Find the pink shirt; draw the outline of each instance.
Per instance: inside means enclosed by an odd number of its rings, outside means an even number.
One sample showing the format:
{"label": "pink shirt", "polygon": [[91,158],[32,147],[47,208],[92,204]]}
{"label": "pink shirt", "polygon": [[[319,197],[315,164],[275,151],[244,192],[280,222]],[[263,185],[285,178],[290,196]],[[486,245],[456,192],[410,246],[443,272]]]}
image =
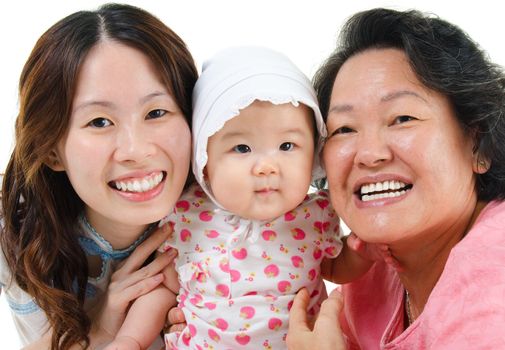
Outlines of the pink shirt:
{"label": "pink shirt", "polygon": [[404,290],[395,271],[384,263],[377,263],[360,279],[343,287],[344,297],[344,319],[341,324],[347,337],[349,349],[505,349],[505,202],[491,202],[483,210],[473,227],[463,240],[454,247],[450,254],[444,270],[433,290],[422,313],[412,325],[404,331]]}

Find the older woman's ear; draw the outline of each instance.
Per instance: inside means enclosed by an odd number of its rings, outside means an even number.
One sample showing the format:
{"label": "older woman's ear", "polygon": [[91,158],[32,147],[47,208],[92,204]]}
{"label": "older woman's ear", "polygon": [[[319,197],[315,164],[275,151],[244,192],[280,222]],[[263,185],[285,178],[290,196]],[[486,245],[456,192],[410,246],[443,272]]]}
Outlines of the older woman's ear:
{"label": "older woman's ear", "polygon": [[474,151],[472,168],[475,174],[482,174],[486,173],[489,169],[491,164],[490,165],[490,160],[484,158],[484,157],[480,156],[479,152],[475,152]]}

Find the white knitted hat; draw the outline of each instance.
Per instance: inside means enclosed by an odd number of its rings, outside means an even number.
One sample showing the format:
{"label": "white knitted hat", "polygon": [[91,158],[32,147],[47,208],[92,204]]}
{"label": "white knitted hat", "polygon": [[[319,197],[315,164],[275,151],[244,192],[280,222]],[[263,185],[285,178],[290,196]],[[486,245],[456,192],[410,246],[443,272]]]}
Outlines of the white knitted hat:
{"label": "white knitted hat", "polygon": [[300,102],[313,110],[318,137],[316,145],[312,177],[316,179],[323,177],[324,173],[320,165],[320,153],[326,133],[326,128],[319,109],[315,92],[308,78],[283,54],[263,47],[233,47],[222,51],[203,64],[202,72],[195,86],[193,93],[193,119],[192,123],[193,137],[193,151],[192,168],[197,181],[213,201],[219,205],[214,198],[204,179],[203,170],[207,162],[207,148],[208,138],[221,129],[227,121],[238,115],[242,109],[248,106],[256,100],[270,102],[274,104],[292,103],[296,107]]}

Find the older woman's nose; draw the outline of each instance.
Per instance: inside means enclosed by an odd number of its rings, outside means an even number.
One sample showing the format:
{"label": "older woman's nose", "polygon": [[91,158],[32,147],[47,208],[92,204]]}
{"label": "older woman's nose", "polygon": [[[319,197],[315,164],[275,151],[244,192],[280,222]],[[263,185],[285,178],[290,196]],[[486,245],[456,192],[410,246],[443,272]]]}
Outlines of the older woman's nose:
{"label": "older woman's nose", "polygon": [[393,155],[391,148],[389,146],[388,141],[382,133],[378,132],[372,133],[365,133],[359,136],[359,139],[356,145],[355,164],[368,167],[376,167],[392,159]]}
{"label": "older woman's nose", "polygon": [[149,133],[141,128],[129,127],[125,127],[117,131],[117,136],[116,149],[114,155],[116,160],[120,162],[141,162],[155,154],[156,148],[151,139]]}

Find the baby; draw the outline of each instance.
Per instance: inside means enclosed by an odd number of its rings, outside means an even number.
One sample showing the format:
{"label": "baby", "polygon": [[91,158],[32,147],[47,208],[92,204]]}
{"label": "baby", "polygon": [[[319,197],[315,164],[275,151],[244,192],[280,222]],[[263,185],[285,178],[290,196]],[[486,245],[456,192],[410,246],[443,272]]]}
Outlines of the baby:
{"label": "baby", "polygon": [[[323,191],[307,195],[311,181],[324,175],[319,163],[319,157],[326,131],[310,80],[281,53],[258,47],[240,47],[224,50],[206,63],[194,90],[193,101],[193,171],[198,184],[191,186],[177,203],[172,213],[166,219],[174,231],[160,251],[176,247],[179,254],[176,265],[180,286],[178,300],[186,318],[187,325],[183,331],[165,335],[166,349],[281,349],[286,347],[285,341],[288,325],[289,309],[297,291],[305,286],[311,295],[309,314],[315,314],[326,294],[321,274],[321,263],[325,264],[325,270],[337,271],[338,282],[345,283],[366,272],[372,263],[340,243],[339,218],[330,206],[327,193]],[[143,332],[156,333],[145,321],[158,309],[165,313],[167,301],[155,292],[142,297],[142,302],[132,307],[118,337],[139,338]],[[166,273],[166,283],[174,280],[173,270]],[[177,287],[166,284],[172,291]]]}
{"label": "baby", "polygon": [[187,191],[178,202],[174,211],[167,219],[173,226],[173,235],[165,244],[180,251],[176,266],[180,283],[179,304],[186,317],[187,325],[184,331],[166,335],[167,349],[229,348],[266,349],[285,348],[289,308],[297,291],[306,286],[311,295],[310,312],[315,313],[326,294],[320,271],[322,258],[330,258],[329,264],[343,264],[353,260],[353,266],[339,267],[346,274],[340,277],[340,282],[346,282],[360,275],[368,269],[371,262],[358,256],[346,260],[339,254],[343,246],[339,238],[339,219],[330,207],[327,193],[322,191],[307,196],[311,180],[323,176],[319,163],[319,155],[326,131],[310,81],[284,55],[264,48],[243,47],[224,50],[206,64],[194,90],[193,139],[193,171],[198,183]]}

